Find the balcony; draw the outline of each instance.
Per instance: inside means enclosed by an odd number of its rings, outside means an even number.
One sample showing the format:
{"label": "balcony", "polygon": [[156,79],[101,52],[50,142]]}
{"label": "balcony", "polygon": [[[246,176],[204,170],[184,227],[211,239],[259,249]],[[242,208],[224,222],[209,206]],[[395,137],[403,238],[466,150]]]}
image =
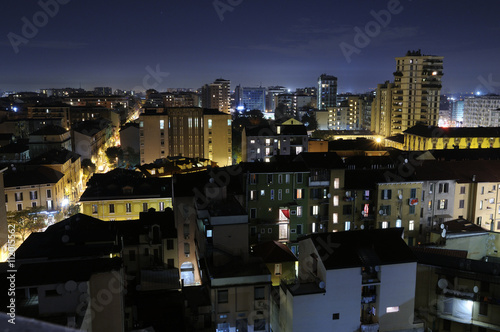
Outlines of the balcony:
{"label": "balcony", "polygon": [[360,331],[363,332],[378,332],[379,330],[379,324],[377,323],[374,323],[370,324],[361,324]]}
{"label": "balcony", "polygon": [[330,182],[329,179],[313,178],[309,178],[309,186],[315,186],[328,187],[330,186]]}

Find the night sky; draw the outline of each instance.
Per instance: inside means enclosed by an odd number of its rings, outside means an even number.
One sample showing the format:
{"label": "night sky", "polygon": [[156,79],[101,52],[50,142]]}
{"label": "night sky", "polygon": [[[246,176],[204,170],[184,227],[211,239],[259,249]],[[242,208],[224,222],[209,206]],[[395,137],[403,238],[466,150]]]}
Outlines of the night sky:
{"label": "night sky", "polygon": [[[218,0],[219,14],[215,8],[213,0],[185,0],[181,1],[155,0],[60,0],[58,12],[45,22],[38,0],[2,0],[0,27],[0,90],[37,90],[43,88],[81,87],[88,89],[98,86],[126,89],[140,89],[146,85],[163,91],[167,88],[197,88],[220,77],[231,80],[232,85],[257,86],[283,85],[290,88],[315,86],[318,75],[325,73],[338,76],[339,92],[364,92],[387,80],[392,80],[395,69],[394,57],[405,55],[406,51],[421,49],[423,53],[444,56],[443,92],[469,92],[479,88],[484,92],[499,92],[500,84],[483,84],[487,81],[500,82],[500,24],[498,18],[500,7],[498,0],[472,1],[401,0],[386,26],[374,31],[368,41],[347,59],[341,50],[341,42],[354,46],[355,26],[363,30],[367,24],[377,29],[371,11],[386,10],[393,1],[245,0]],[[35,17],[39,19],[38,32],[17,46],[17,54],[9,39],[9,35],[23,38],[23,16],[32,24]],[[150,77],[147,68],[153,72],[158,68],[162,73],[157,81]]]}

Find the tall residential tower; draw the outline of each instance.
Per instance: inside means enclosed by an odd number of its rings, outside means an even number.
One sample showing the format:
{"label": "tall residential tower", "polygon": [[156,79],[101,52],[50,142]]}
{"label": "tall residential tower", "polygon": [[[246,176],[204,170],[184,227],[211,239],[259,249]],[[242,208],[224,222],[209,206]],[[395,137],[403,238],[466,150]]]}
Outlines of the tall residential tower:
{"label": "tall residential tower", "polygon": [[408,51],[405,56],[396,58],[397,66],[394,75],[394,83],[388,83],[378,86],[377,95],[372,106],[372,130],[381,135],[390,136],[401,133],[417,124],[423,124],[433,126],[438,126],[441,84],[441,79],[443,75],[443,56],[423,55],[419,51]]}

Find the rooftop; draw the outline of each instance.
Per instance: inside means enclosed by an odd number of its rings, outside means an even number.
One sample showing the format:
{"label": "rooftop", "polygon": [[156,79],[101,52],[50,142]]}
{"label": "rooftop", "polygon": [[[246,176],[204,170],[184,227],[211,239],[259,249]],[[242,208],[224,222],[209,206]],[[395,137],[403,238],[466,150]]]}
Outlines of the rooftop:
{"label": "rooftop", "polygon": [[52,184],[57,183],[60,179],[64,177],[64,174],[56,170],[52,169],[48,167],[41,166],[34,169],[27,170],[21,167],[18,169],[14,167],[8,170],[4,175],[4,182],[5,188],[13,187],[17,187],[31,185]]}
{"label": "rooftop", "polygon": [[34,135],[36,136],[55,135],[62,135],[68,132],[66,129],[60,126],[56,125],[47,125],[30,134],[30,136]]}
{"label": "rooftop", "polygon": [[291,250],[285,245],[279,242],[275,241],[268,241],[257,244],[251,248],[254,255],[262,258],[265,263],[293,262],[298,260]]}
{"label": "rooftop", "polygon": [[80,201],[89,201],[111,199],[141,198],[172,197],[172,178],[160,178],[146,177],[141,173],[136,171],[117,168],[106,173],[93,175],[87,184],[87,188],[80,198]]}
{"label": "rooftop", "polygon": [[380,265],[399,264],[403,263],[416,262],[416,258],[411,250],[402,238],[403,228],[392,228],[388,229],[379,229],[352,231],[337,232],[333,233],[319,233],[308,235],[298,240],[311,239],[318,250],[319,255],[323,261],[326,269],[339,269],[355,267],[368,267]]}
{"label": "rooftop", "polygon": [[417,125],[404,131],[405,134],[410,134],[428,138],[437,137],[458,137],[456,138],[465,137],[500,137],[500,127],[458,127],[460,128],[452,127],[442,127],[419,125]]}

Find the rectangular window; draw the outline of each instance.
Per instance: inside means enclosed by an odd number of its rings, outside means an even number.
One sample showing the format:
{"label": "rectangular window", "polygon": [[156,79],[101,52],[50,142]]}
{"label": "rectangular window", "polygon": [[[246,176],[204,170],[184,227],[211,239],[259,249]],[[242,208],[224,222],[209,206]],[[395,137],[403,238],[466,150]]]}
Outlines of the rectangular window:
{"label": "rectangular window", "polygon": [[447,209],[447,204],[448,200],[446,199],[441,199],[443,200],[439,200],[439,204],[438,209],[441,210]]}
{"label": "rectangular window", "polygon": [[254,300],[261,300],[265,299],[265,287],[254,287]]}
{"label": "rectangular window", "polygon": [[164,205],[166,204],[163,202],[159,202],[159,211],[164,211],[165,207]]}
{"label": "rectangular window", "polygon": [[333,206],[339,206],[339,197],[340,196],[337,195],[333,196]]}
{"label": "rectangular window", "polygon": [[256,208],[251,208],[250,211],[250,217],[251,219],[255,219],[256,217],[257,212]]}
{"label": "rectangular window", "polygon": [[273,200],[274,200],[274,189],[271,189],[270,192],[270,199]]}
{"label": "rectangular window", "polygon": [[285,183],[288,183],[286,184],[290,183],[290,174],[286,174],[285,177]]}
{"label": "rectangular window", "polygon": [[416,206],[412,205],[410,206],[409,207],[409,214],[415,214],[416,210]]}
{"label": "rectangular window", "polygon": [[460,200],[459,203],[459,208],[462,209],[464,208],[465,204],[465,200]]}
{"label": "rectangular window", "polygon": [[338,213],[333,213],[332,220],[333,218],[333,223],[336,224],[338,223]]}
{"label": "rectangular window", "polygon": [[296,199],[301,199],[305,198],[303,196],[304,189],[296,189]]}
{"label": "rectangular window", "polygon": [[413,231],[414,229],[414,225],[415,227],[414,222],[414,220],[410,220],[409,223],[409,231]]}
{"label": "rectangular window", "polygon": [[461,186],[460,189],[460,194],[465,194],[466,188],[465,186]]}
{"label": "rectangular window", "polygon": [[274,274],[277,275],[281,275],[282,271],[282,264],[275,264],[275,270]]}
{"label": "rectangular window", "polygon": [[257,191],[255,190],[250,190],[250,200],[252,201],[257,200]]}
{"label": "rectangular window", "polygon": [[21,192],[19,193],[15,193],[15,201],[23,201],[23,193]]}
{"label": "rectangular window", "polygon": [[114,204],[109,204],[109,211],[110,215],[111,213],[115,213],[115,208]]}
{"label": "rectangular window", "polygon": [[389,205],[383,205],[385,206],[381,206],[381,209],[382,215],[391,215],[391,206]]}
{"label": "rectangular window", "polygon": [[278,177],[278,183],[281,184],[282,184],[282,174],[279,174]]}
{"label": "rectangular window", "polygon": [[302,173],[298,173],[297,176],[297,183],[302,183],[303,181],[303,175]]}
{"label": "rectangular window", "polygon": [[417,190],[416,188],[412,188],[410,191],[410,198],[417,198]]}
{"label": "rectangular window", "polygon": [[297,217],[301,217],[302,215],[302,206],[297,206]]}
{"label": "rectangular window", "polygon": [[392,194],[392,190],[388,189],[384,189],[383,191],[382,189],[382,198],[383,200],[387,200],[391,199]]}
{"label": "rectangular window", "polygon": [[129,213],[131,212],[131,203],[126,203],[126,212]]}
{"label": "rectangular window", "polygon": [[250,174],[250,184],[257,184],[257,174]]}
{"label": "rectangular window", "polygon": [[345,231],[349,231],[351,227],[351,223],[350,221],[346,221],[345,224]]}
{"label": "rectangular window", "polygon": [[267,184],[272,184],[273,182],[273,174],[268,174],[267,177]]}
{"label": "rectangular window", "polygon": [[22,203],[18,203],[17,206],[17,211],[22,211],[23,210]]}
{"label": "rectangular window", "polygon": [[340,180],[339,178],[335,178],[334,181],[334,189],[339,189],[340,187]]}
{"label": "rectangular window", "polygon": [[383,221],[381,227],[383,229],[385,229],[389,227],[389,222],[385,221]]}
{"label": "rectangular window", "polygon": [[443,192],[443,183],[439,183],[438,186],[438,192],[441,193]]}
{"label": "rectangular window", "polygon": [[97,214],[98,212],[98,206],[97,204],[93,204],[92,207],[92,212],[93,214]]}
{"label": "rectangular window", "polygon": [[363,194],[363,200],[369,200],[370,198],[370,192],[369,190],[365,190]]}
{"label": "rectangular window", "polygon": [[218,297],[218,301],[217,301],[219,304],[224,303],[228,303],[228,290],[219,290],[217,293]]}
{"label": "rectangular window", "polygon": [[30,191],[30,200],[34,200],[38,199],[37,191]]}
{"label": "rectangular window", "polygon": [[8,203],[8,194],[5,194],[5,202]]}
{"label": "rectangular window", "polygon": [[260,190],[260,194],[261,198],[263,196],[265,196],[265,190]]}
{"label": "rectangular window", "polygon": [[212,124],[213,126],[212,120],[213,119],[208,119],[208,129],[212,129]]}
{"label": "rectangular window", "polygon": [[319,213],[319,207],[318,205],[315,205],[311,206],[311,215],[313,216],[317,216]]}
{"label": "rectangular window", "polygon": [[52,193],[51,189],[47,189],[47,196],[46,194],[47,198],[52,198]]}
{"label": "rectangular window", "polygon": [[396,307],[387,307],[386,309],[386,313],[392,313],[399,312],[399,306],[394,306]]}
{"label": "rectangular window", "polygon": [[481,189],[481,194],[484,194],[484,186],[482,186]]}
{"label": "rectangular window", "polygon": [[282,189],[279,189],[278,192],[278,200],[282,200]]}
{"label": "rectangular window", "polygon": [[300,235],[301,235],[303,231],[303,227],[302,224],[297,224],[297,234]]}
{"label": "rectangular window", "polygon": [[148,203],[143,203],[143,212],[147,212],[148,210]]}
{"label": "rectangular window", "polygon": [[164,120],[160,120],[159,122],[160,126],[160,130],[163,130],[164,128]]}
{"label": "rectangular window", "polygon": [[174,243],[173,239],[167,239],[167,250],[173,250],[174,248]]}
{"label": "rectangular window", "polygon": [[36,207],[37,205],[37,203],[36,202],[32,202],[32,207]]}
{"label": "rectangular window", "polygon": [[483,201],[481,201],[483,200],[479,201],[479,209],[482,210],[483,208]]}
{"label": "rectangular window", "polygon": [[51,200],[47,200],[47,208],[48,210],[52,210],[53,208],[53,201]]}

